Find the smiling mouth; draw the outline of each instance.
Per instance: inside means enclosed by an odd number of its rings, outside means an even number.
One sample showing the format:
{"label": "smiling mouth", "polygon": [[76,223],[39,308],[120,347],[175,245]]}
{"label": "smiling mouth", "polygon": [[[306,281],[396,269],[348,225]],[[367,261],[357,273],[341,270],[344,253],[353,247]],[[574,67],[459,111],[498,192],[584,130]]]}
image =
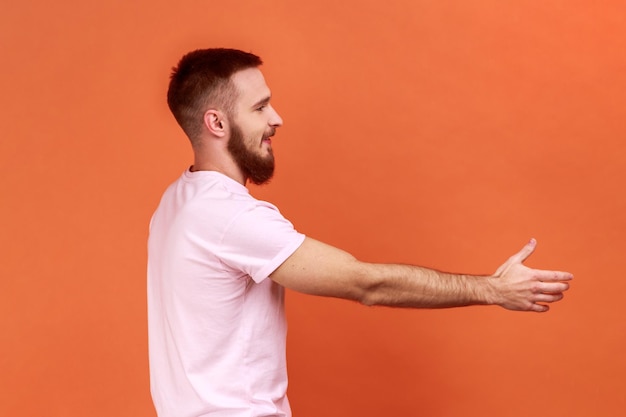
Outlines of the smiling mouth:
{"label": "smiling mouth", "polygon": [[272,129],[271,131],[264,135],[262,139],[262,143],[266,143],[271,145],[271,137],[275,135],[276,132],[275,129]]}

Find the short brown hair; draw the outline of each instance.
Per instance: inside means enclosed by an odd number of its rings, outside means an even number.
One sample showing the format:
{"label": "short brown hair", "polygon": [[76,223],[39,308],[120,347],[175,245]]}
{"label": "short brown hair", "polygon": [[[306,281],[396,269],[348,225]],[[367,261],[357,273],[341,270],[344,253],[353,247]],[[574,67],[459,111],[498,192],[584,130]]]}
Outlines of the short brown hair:
{"label": "short brown hair", "polygon": [[179,124],[192,142],[199,137],[202,130],[203,114],[209,106],[215,106],[231,116],[237,95],[236,91],[231,81],[231,76],[238,71],[259,66],[263,63],[259,57],[253,54],[234,49],[218,48],[196,50],[188,53],[182,57],[177,66],[173,68],[167,95],[168,106]]}

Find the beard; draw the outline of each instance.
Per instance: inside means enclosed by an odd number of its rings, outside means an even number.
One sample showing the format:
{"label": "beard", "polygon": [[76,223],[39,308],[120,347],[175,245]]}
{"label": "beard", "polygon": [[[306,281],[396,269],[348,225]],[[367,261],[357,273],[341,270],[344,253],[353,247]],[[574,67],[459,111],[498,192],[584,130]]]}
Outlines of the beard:
{"label": "beard", "polygon": [[[271,148],[268,148],[268,156],[263,156],[259,155],[249,148],[246,142],[242,131],[238,125],[231,123],[231,135],[227,146],[230,153],[233,157],[239,168],[247,179],[257,185],[265,184],[273,177],[275,165],[274,156]],[[262,140],[274,135],[275,131],[274,129],[264,134]]]}

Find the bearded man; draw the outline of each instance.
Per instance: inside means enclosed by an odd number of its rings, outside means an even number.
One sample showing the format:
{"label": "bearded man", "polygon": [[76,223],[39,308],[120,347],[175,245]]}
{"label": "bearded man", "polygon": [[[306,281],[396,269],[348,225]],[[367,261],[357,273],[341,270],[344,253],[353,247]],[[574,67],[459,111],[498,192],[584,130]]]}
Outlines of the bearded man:
{"label": "bearded man", "polygon": [[534,250],[536,242],[532,240],[502,265],[493,276],[472,276],[445,273],[417,266],[367,263],[359,261],[350,254],[298,233],[273,204],[253,199],[245,186],[248,180],[258,185],[269,181],[275,171],[271,140],[283,121],[270,103],[271,93],[260,70],[261,59],[253,54],[231,49],[207,49],[194,51],[184,56],[173,71],[168,92],[168,106],[191,142],[195,162],[165,192],[151,222],[148,246],[148,294],[149,350],[152,397],[159,417],[239,416],[244,417],[291,416],[288,399],[285,351],[286,329],[283,300],[285,287],[308,294],[344,298],[370,305],[418,308],[438,308],[474,305],[497,305],[511,310],[543,312],[548,310],[548,304],[562,299],[572,275],[566,272],[535,270],[521,264]]}

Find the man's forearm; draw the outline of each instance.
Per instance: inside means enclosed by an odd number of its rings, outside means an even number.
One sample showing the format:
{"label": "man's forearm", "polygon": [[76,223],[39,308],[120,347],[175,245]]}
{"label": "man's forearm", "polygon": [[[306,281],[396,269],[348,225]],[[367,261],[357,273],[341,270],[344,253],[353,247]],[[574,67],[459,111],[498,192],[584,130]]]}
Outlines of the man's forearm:
{"label": "man's forearm", "polygon": [[418,266],[386,264],[363,264],[362,268],[366,277],[363,281],[366,287],[360,302],[366,305],[378,305],[413,308],[442,308],[491,304],[495,298],[493,288],[488,277],[446,273]]}

